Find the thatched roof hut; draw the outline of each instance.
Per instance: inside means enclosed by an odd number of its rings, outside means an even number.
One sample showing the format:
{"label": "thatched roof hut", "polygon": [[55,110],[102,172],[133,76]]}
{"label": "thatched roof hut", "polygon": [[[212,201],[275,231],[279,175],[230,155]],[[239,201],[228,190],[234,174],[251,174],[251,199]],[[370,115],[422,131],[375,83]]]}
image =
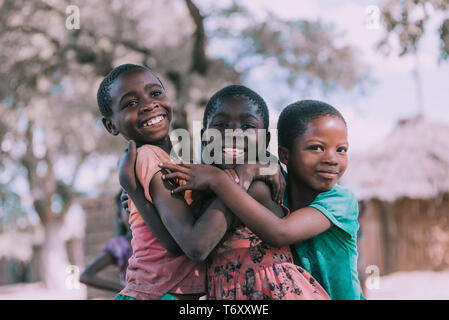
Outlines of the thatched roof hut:
{"label": "thatched roof hut", "polygon": [[362,155],[351,157],[348,170],[343,181],[353,189],[362,203],[363,212],[360,218],[361,230],[365,237],[361,240],[360,249],[367,265],[373,264],[379,266],[383,274],[404,270],[432,269],[437,270],[449,268],[449,127],[431,121],[422,115],[399,121],[395,129],[385,140]]}
{"label": "thatched roof hut", "polygon": [[350,158],[350,165],[344,177],[346,181],[361,191],[360,196],[365,199],[371,199],[375,198],[386,201],[392,201],[404,197],[416,199],[425,199],[432,198],[449,191],[449,127],[429,121],[425,116],[420,115],[415,117],[399,121],[392,133],[381,143],[373,147],[363,155]]}

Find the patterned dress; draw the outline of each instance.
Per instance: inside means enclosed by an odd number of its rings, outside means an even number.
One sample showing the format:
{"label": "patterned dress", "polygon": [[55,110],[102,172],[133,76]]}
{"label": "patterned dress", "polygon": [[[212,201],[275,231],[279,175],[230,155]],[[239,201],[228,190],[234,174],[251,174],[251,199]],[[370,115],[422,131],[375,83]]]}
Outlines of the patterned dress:
{"label": "patterned dress", "polygon": [[211,254],[208,260],[207,269],[208,291],[209,299],[214,300],[330,300],[329,296],[319,283],[304,269],[294,264],[291,252],[289,247],[277,248],[269,246],[245,226],[240,225],[227,232],[223,240]]}

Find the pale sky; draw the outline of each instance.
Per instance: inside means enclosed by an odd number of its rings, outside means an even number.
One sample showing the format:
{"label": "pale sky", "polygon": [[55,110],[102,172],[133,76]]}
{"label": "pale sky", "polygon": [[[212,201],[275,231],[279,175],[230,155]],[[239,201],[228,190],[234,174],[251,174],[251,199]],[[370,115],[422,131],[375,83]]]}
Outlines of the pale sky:
{"label": "pale sky", "polygon": [[[273,77],[272,66],[268,63],[265,68],[258,68],[251,73],[244,83],[262,95],[270,106],[278,106],[271,109],[271,128],[275,128],[279,109],[278,94],[282,93],[284,101],[294,101],[302,99],[313,99],[322,100],[335,106],[342,112],[348,124],[350,149],[350,153],[364,153],[382,141],[394,126],[398,119],[414,115],[418,112],[416,100],[415,87],[412,76],[414,61],[412,57],[399,58],[394,55],[387,58],[373,49],[383,33],[382,29],[368,29],[365,24],[367,6],[378,5],[379,1],[360,0],[356,1],[336,0],[300,1],[278,0],[243,0],[238,2],[248,7],[257,19],[264,20],[267,9],[286,19],[305,19],[314,20],[318,19],[325,24],[333,24],[339,32],[346,32],[341,43],[355,46],[360,50],[361,58],[371,69],[371,75],[376,81],[376,85],[368,87],[364,96],[356,92],[340,92],[324,96],[318,89],[306,97],[295,95]],[[449,62],[438,65],[438,42],[437,31],[438,16],[428,24],[425,36],[422,40],[419,54],[425,110],[425,114],[435,121],[449,123],[449,112],[447,112],[449,93],[443,86],[447,86],[449,78]],[[99,166],[94,166],[80,172],[78,187],[83,190],[92,188],[91,176],[94,171],[96,177],[100,177]],[[222,54],[221,45],[210,38],[208,52],[213,55]],[[210,0],[197,0],[197,4],[205,11],[217,2]],[[108,158],[109,167],[115,167],[116,159]],[[273,81],[279,87],[273,91]],[[106,177],[107,172],[103,170]]]}
{"label": "pale sky", "polygon": [[[398,119],[415,115],[418,111],[415,86],[412,76],[415,61],[413,56],[399,58],[396,54],[386,57],[374,49],[383,34],[383,29],[369,29],[366,25],[368,5],[379,5],[381,1],[320,0],[316,1],[262,0],[246,0],[238,2],[248,7],[261,22],[266,18],[266,11],[270,10],[281,18],[319,20],[325,24],[332,24],[338,31],[346,33],[341,39],[342,44],[354,46],[360,50],[360,58],[372,69],[370,74],[375,80],[377,84],[366,87],[366,93],[363,97],[357,92],[339,92],[324,96],[318,89],[306,97],[290,92],[286,87],[282,87],[273,76],[273,67],[268,63],[265,68],[258,68],[251,73],[244,83],[263,96],[270,106],[278,106],[276,95],[283,94],[283,99],[291,102],[303,99],[313,99],[322,100],[335,106],[342,112],[348,123],[351,152],[364,152],[381,141],[390,131]],[[433,14],[426,27],[426,32],[420,44],[419,57],[424,106],[424,113],[433,120],[449,124],[449,114],[448,110],[449,92],[446,88],[449,78],[449,62],[438,64],[438,22],[441,15]],[[212,40],[210,52],[214,54],[221,51],[219,45]],[[198,1],[205,9],[211,4],[211,0]],[[272,127],[275,123],[277,110],[273,110]],[[276,81],[281,88],[273,91],[273,85]]]}

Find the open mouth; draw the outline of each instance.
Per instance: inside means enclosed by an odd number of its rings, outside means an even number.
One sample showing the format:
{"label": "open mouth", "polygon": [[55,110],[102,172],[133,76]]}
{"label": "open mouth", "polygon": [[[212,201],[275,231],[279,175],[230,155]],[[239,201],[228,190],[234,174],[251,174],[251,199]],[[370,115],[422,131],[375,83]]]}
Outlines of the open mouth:
{"label": "open mouth", "polygon": [[147,120],[146,120],[142,123],[142,127],[147,128],[151,127],[158,124],[162,122],[166,116],[167,115],[159,115],[152,117]]}
{"label": "open mouth", "polygon": [[244,149],[236,148],[223,148],[222,150],[224,155],[227,157],[236,158],[244,156],[245,152],[245,150]]}

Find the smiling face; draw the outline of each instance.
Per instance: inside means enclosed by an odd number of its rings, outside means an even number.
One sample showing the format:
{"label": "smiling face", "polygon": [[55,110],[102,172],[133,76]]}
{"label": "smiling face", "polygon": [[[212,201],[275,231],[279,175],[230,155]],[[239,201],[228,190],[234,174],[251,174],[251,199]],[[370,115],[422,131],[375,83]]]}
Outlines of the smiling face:
{"label": "smiling face", "polygon": [[115,80],[111,86],[110,93],[112,99],[111,108],[113,112],[112,116],[107,118],[103,118],[103,122],[107,130],[114,135],[121,134],[128,140],[133,140],[140,144],[152,144],[157,145],[163,143],[168,137],[172,115],[172,109],[164,88],[158,78],[152,74],[149,70],[134,69],[126,72],[121,75]]}
{"label": "smiling face", "polygon": [[[222,160],[218,167],[225,169],[233,168],[238,163],[243,163],[236,160],[242,157],[244,162],[248,162],[248,150],[258,150],[258,134],[252,135],[248,134],[244,139],[236,139],[228,145],[226,143],[226,134],[232,132],[231,130],[242,130],[244,136],[246,130],[253,129],[256,133],[258,129],[264,129],[264,121],[262,117],[259,113],[256,105],[243,96],[235,97],[231,96],[224,99],[223,103],[212,113],[207,122],[207,129],[215,129],[221,132],[222,140]],[[269,142],[269,135],[267,132],[267,146]],[[228,142],[233,141],[228,138]],[[237,144],[239,141],[244,143]],[[253,144],[250,147],[249,143]],[[250,159],[255,161],[257,159]]]}
{"label": "smiling face", "polygon": [[347,167],[347,152],[348,148],[347,133],[347,128],[345,123],[341,118],[333,116],[323,116],[309,122],[306,131],[301,135],[296,137],[292,144],[291,151],[284,147],[279,147],[279,153],[281,161],[287,165],[289,176],[296,181],[300,181],[306,187],[314,191],[323,192],[332,189],[344,173]]}

